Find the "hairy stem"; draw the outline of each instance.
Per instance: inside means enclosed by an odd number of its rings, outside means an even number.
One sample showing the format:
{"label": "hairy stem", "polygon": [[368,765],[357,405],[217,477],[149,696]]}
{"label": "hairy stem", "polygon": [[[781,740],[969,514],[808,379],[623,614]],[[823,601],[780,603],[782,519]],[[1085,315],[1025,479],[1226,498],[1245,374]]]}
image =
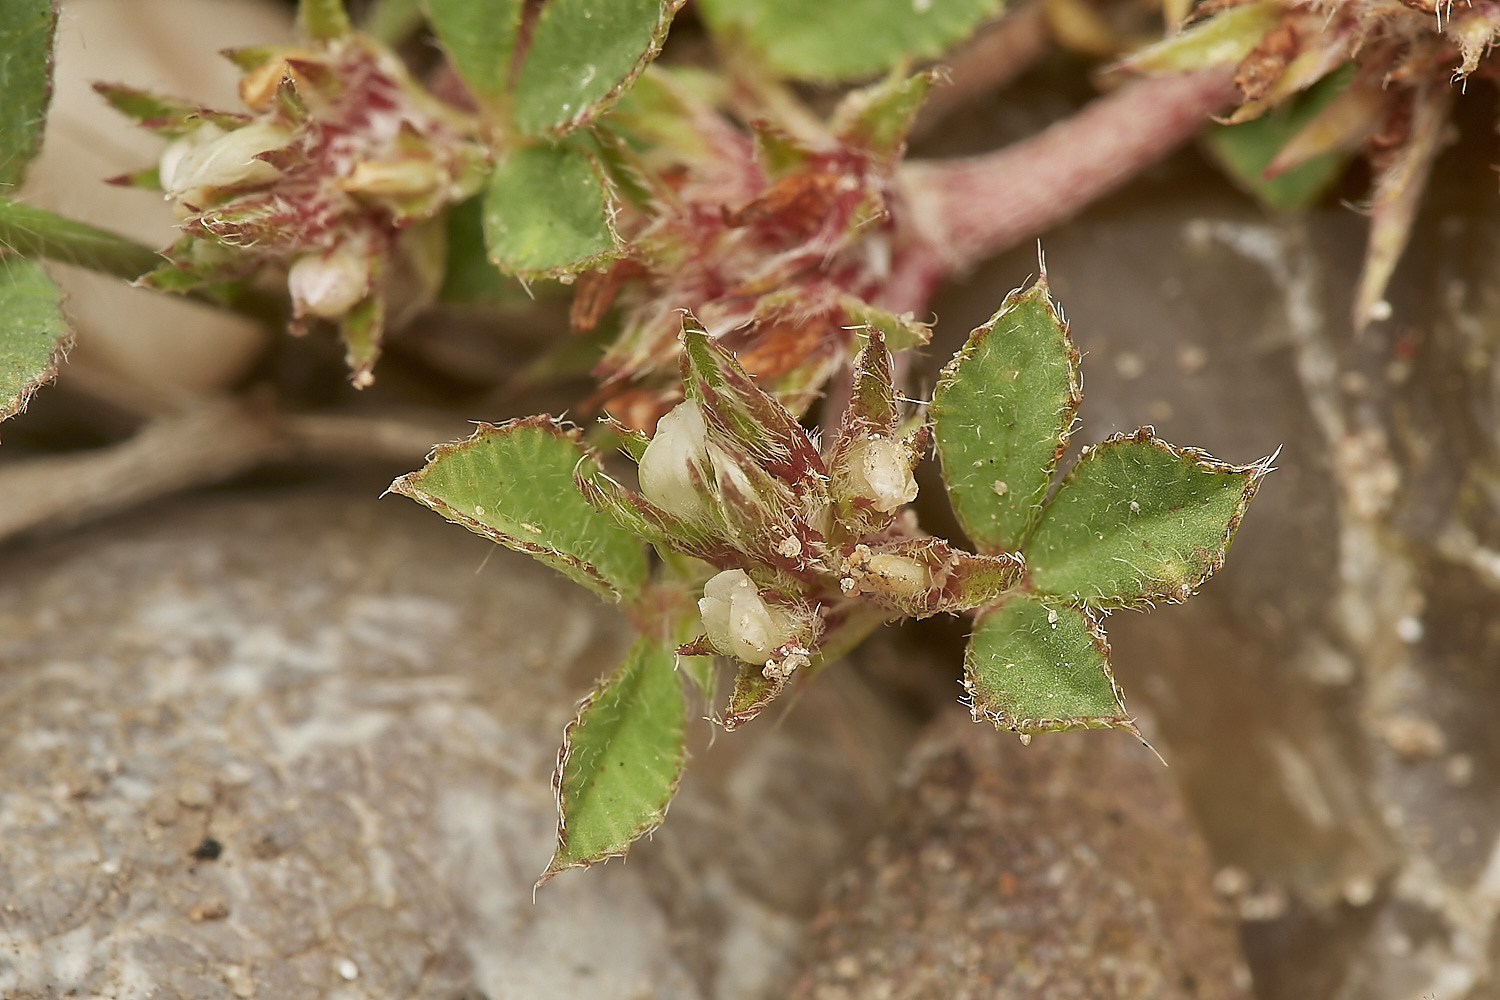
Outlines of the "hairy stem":
{"label": "hairy stem", "polygon": [[962,272],[980,260],[1045,231],[1130,179],[1196,132],[1212,114],[1230,105],[1237,97],[1230,67],[1153,78],[1130,82],[1040,134],[990,154],[946,161],[910,162],[901,167],[899,179],[909,211],[928,248],[941,260],[947,273]]}
{"label": "hairy stem", "polygon": [[[156,250],[115,233],[45,210],[0,197],[0,253],[51,260],[76,265],[134,282],[163,264],[164,260]],[[242,282],[227,282],[187,293],[188,297],[274,325],[285,323],[285,306],[280,300]]]}
{"label": "hairy stem", "polygon": [[44,210],[0,197],[0,244],[6,252],[25,257],[40,257],[80,266],[132,281],[151,271],[163,262],[155,250],[114,233]]}

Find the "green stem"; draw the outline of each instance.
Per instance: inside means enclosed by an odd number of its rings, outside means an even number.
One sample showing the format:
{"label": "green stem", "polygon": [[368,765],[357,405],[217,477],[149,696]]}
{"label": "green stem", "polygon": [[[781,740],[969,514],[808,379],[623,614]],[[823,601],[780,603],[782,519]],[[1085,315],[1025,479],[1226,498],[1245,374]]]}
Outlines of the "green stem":
{"label": "green stem", "polygon": [[[87,268],[133,282],[161,266],[164,260],[156,250],[114,233],[38,208],[0,197],[0,255],[46,259]],[[225,282],[186,293],[187,297],[236,312],[259,321],[278,326],[285,322],[285,306],[281,300],[243,282]]]}
{"label": "green stem", "polygon": [[37,208],[0,197],[0,243],[6,253],[24,257],[39,257],[84,267],[133,281],[161,265],[162,259],[155,250],[113,233]]}

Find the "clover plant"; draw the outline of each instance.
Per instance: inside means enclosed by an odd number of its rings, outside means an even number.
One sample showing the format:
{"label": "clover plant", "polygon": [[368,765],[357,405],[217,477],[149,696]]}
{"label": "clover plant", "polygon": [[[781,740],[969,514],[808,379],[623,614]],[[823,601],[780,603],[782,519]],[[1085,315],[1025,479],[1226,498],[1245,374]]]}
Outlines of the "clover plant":
{"label": "clover plant", "polygon": [[[904,411],[891,380],[891,356],[879,329],[861,330],[849,404],[829,436],[808,431],[689,316],[681,334],[682,401],[661,418],[652,437],[605,419],[622,452],[636,463],[636,490],[609,475],[578,429],[545,415],[482,428],[466,442],[439,447],[426,468],[398,479],[391,488],[500,543],[531,554],[622,607],[641,634],[623,661],[583,702],[566,732],[553,781],[561,812],[557,852],[543,877],[616,855],[661,822],[686,764],[685,684],[715,698],[713,659],[735,666],[731,691],[714,702],[714,720],[731,731],[751,720],[789,687],[805,682],[883,623],[944,613],[976,615],[964,665],[964,685],[974,718],[1023,735],[1079,727],[1135,730],[1112,674],[1102,618],[1111,611],[1185,599],[1217,569],[1269,462],[1235,467],[1166,443],[1147,428],[1085,448],[1064,477],[1053,483],[1082,399],[1078,354],[1048,294],[1045,278],[1011,295],[944,370],[927,415]],[[932,436],[950,502],[976,551],[923,532],[910,505],[918,491],[914,473]]]}
{"label": "clover plant", "polygon": [[[1095,117],[1100,144],[1041,142],[1043,152],[908,165],[906,139],[939,71],[911,67],[952,47],[998,11],[1000,0],[701,0],[699,15],[718,56],[715,66],[653,66],[682,0],[445,0],[376,3],[362,32],[337,0],[301,0],[299,44],[231,49],[243,107],[220,110],[116,80],[95,84],[103,100],[162,139],[160,158],[112,180],[159,191],[177,210],[182,237],[162,251],[25,203],[19,188],[43,137],[56,15],[52,0],[6,0],[0,15],[0,419],[11,416],[54,374],[70,340],[57,289],[38,261],[55,258],[285,324],[293,334],[337,332],[355,388],[373,383],[386,332],[437,301],[499,300],[547,280],[573,285],[572,330],[611,332],[589,343],[597,389],[579,408],[605,413],[593,434],[545,414],[482,427],[391,487],[496,542],[528,553],[623,609],[640,635],[568,725],[554,778],[561,815],[556,853],[542,878],[618,854],[661,822],[684,767],[687,713],[701,699],[724,729],[737,729],[886,623],[941,614],[973,616],[963,684],[975,718],[1021,735],[1086,726],[1135,730],[1111,673],[1104,615],[1186,598],[1217,569],[1270,460],[1237,467],[1158,440],[1149,428],[1086,448],[1058,479],[1082,397],[1078,355],[1042,279],[1011,296],[945,368],[928,405],[906,400],[910,351],[930,338],[919,316],[940,281],[1017,237],[1015,218],[1059,219],[1012,210],[1007,193],[1047,190],[1074,207],[1126,176],[1113,142],[1139,167],[1187,135],[1228,98],[1210,77],[1152,86]],[[932,452],[966,540],[937,538],[918,525],[916,465]],[[1231,30],[1238,55],[1275,19],[1263,3],[1207,21],[1193,40]],[[420,79],[390,45],[423,18],[447,63]],[[1142,142],[1110,121],[1144,94],[1171,97]],[[804,106],[787,79],[845,87],[826,117]],[[602,458],[588,442],[610,442],[635,466]],[[817,432],[802,421],[819,398],[826,409]],[[727,692],[715,685],[723,663],[734,669]],[[1031,171],[1032,182],[1010,185],[1012,167]]]}

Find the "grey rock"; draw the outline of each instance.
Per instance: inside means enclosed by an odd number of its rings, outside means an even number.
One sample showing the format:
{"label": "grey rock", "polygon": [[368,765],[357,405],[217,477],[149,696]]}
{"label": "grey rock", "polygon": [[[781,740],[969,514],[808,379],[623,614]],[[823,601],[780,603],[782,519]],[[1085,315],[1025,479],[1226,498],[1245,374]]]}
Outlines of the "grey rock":
{"label": "grey rock", "polygon": [[[1244,946],[1261,1000],[1401,1000],[1493,997],[1500,978],[1500,798],[1497,794],[1500,641],[1500,499],[1495,448],[1500,436],[1500,279],[1489,120],[1469,103],[1462,142],[1438,164],[1413,239],[1389,293],[1393,317],[1355,336],[1348,317],[1366,234],[1364,220],[1334,204],[1296,220],[1270,217],[1181,160],[1044,239],[1053,286],[1085,355],[1081,442],[1151,422],[1165,438],[1241,463],[1282,449],[1232,548],[1225,570],[1187,604],[1146,615],[1115,615],[1107,624],[1127,705],[1153,714],[1241,925]],[[1037,266],[1031,249],[996,260],[939,303],[945,337],[988,316],[999,289],[1020,285]]]}
{"label": "grey rock", "polygon": [[[554,879],[532,900],[532,884],[550,856],[556,823],[549,781],[558,739],[577,699],[622,656],[630,637],[620,616],[565,580],[394,497],[309,488],[192,500],[0,556],[0,715],[0,993],[4,996],[375,998],[761,997],[775,995],[824,870],[868,829],[891,784],[871,759],[898,760],[912,732],[849,671],[834,672],[779,726],[770,723],[707,746],[707,723],[698,729],[698,756],[664,834],[620,862]],[[816,718],[861,707],[831,727]]]}
{"label": "grey rock", "polygon": [[791,996],[804,1000],[983,998],[1151,998],[1155,1000],[1227,1000],[1246,997],[1249,975],[1239,954],[1231,912],[1212,895],[1207,851],[1166,768],[1145,748],[1123,732],[1040,735],[1024,747],[955,711],[940,718],[915,750],[887,829],[835,883]]}

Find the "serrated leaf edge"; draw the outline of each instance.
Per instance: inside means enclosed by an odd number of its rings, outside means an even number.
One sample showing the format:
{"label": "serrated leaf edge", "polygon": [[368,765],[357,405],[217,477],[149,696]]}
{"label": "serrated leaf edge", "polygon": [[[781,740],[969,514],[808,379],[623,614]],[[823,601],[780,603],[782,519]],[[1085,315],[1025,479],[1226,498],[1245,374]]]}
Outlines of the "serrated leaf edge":
{"label": "serrated leaf edge", "polygon": [[585,149],[578,149],[587,159],[603,195],[605,224],[614,247],[580,260],[549,268],[534,269],[512,268],[493,254],[486,234],[486,259],[506,276],[517,278],[525,287],[530,281],[563,279],[595,269],[607,262],[628,256],[630,249],[618,231],[617,223],[622,207],[622,200],[613,181],[597,155]]}
{"label": "serrated leaf edge", "polygon": [[605,95],[583,107],[569,119],[534,134],[561,137],[583,128],[599,117],[623,96],[645,70],[661,53],[673,19],[687,0],[662,0],[659,8],[660,12],[648,46],[640,55],[630,70]]}
{"label": "serrated leaf edge", "polygon": [[1090,639],[1103,660],[1102,667],[1114,697],[1122,712],[1121,716],[1087,716],[1056,718],[1019,718],[983,706],[981,697],[976,689],[970,667],[971,648],[966,648],[963,684],[966,698],[960,702],[968,706],[973,722],[989,722],[996,730],[1015,732],[1026,735],[1080,729],[1123,729],[1143,739],[1133,719],[1124,714],[1124,695],[1113,673],[1110,657],[1110,646],[1098,614],[1091,608],[1058,601],[1049,602],[1037,596],[1044,605],[1051,603],[1078,611],[1084,618]]}
{"label": "serrated leaf edge", "polygon": [[[1171,604],[1178,604],[1195,595],[1198,589],[1222,568],[1227,558],[1228,549],[1263,478],[1272,470],[1281,449],[1253,463],[1236,465],[1218,460],[1204,450],[1195,447],[1174,445],[1156,436],[1153,425],[1144,425],[1133,432],[1117,432],[1096,445],[1086,447],[1048,499],[1047,504],[1071,481],[1082,463],[1100,449],[1125,443],[1147,444],[1165,451],[1174,457],[1188,459],[1200,468],[1219,474],[1249,475],[1208,568],[1198,578],[1180,585],[1176,593],[1121,601],[1101,601],[1090,598],[1039,591],[1031,591],[1039,598],[1055,600],[1075,607],[1108,610],[1150,610],[1159,601]],[[1027,537],[1029,543],[1040,518],[1033,522]]]}
{"label": "serrated leaf edge", "polygon": [[[625,857],[631,844],[664,823],[671,804],[679,790],[687,758],[685,738],[679,745],[677,752],[678,767],[664,803],[658,813],[641,824],[632,832],[624,848],[585,859],[577,860],[558,865],[558,856],[567,841],[567,826],[563,786],[565,768],[572,749],[572,734],[582,722],[584,715],[616,676],[614,672],[597,682],[592,690],[577,704],[573,717],[564,729],[563,739],[559,747],[551,780],[551,787],[557,812],[557,841],[552,859],[533,887],[533,893],[562,871],[578,868],[589,868],[615,857]],[[681,672],[678,668],[674,655],[673,674],[680,681]],[[626,663],[634,653],[633,648],[626,655]]]}
{"label": "serrated leaf edge", "polygon": [[61,364],[65,362],[69,352],[75,344],[75,334],[71,328],[55,341],[49,352],[47,360],[42,370],[22,384],[14,397],[8,400],[0,401],[0,421],[12,418],[24,412],[37,391],[57,378]]}
{"label": "serrated leaf edge", "polygon": [[[1057,446],[1045,467],[1047,486],[1054,479],[1062,457],[1066,452],[1077,424],[1076,416],[1083,399],[1081,355],[1073,341],[1069,325],[1061,310],[1052,299],[1045,268],[1028,288],[1011,290],[989,321],[972,330],[963,347],[943,366],[933,393],[934,409],[945,387],[955,382],[961,363],[971,358],[984,339],[992,335],[1008,310],[1020,306],[1028,298],[1039,296],[1061,333],[1067,352],[1068,374],[1068,396],[1058,414],[1062,417]],[[961,527],[975,544],[976,551],[982,554],[1021,550],[1035,529],[1048,499],[1045,485],[1038,494],[1027,522],[1018,535],[1015,550],[983,544],[977,536],[948,489],[950,506]],[[945,468],[943,480],[946,490],[948,479]]]}
{"label": "serrated leaf edge", "polygon": [[548,545],[504,533],[491,527],[422,489],[418,481],[435,462],[446,455],[462,451],[490,434],[503,434],[525,426],[541,428],[579,447],[583,458],[599,464],[599,458],[583,443],[580,429],[546,414],[514,419],[498,425],[478,421],[475,432],[468,439],[434,446],[422,469],[402,476],[393,481],[386,493],[402,494],[427,506],[447,519],[508,548],[537,557],[543,561],[560,563],[577,569],[596,584],[594,590],[615,603],[623,599],[623,593],[606,579],[598,569],[575,556]]}

